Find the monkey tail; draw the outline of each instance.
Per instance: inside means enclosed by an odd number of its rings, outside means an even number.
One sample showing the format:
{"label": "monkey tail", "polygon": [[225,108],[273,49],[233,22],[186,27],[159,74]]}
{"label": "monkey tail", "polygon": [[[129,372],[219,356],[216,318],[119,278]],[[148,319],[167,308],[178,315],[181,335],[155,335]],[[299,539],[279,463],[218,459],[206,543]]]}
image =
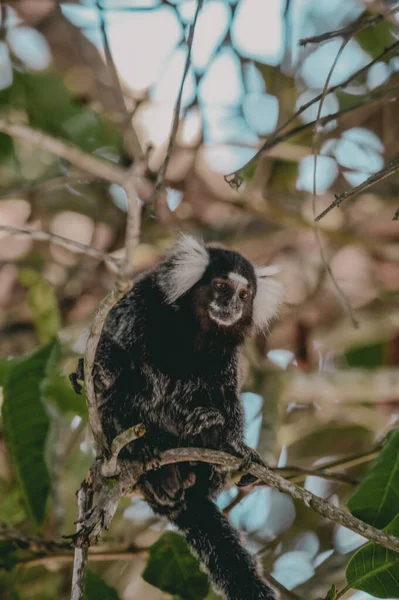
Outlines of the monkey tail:
{"label": "monkey tail", "polygon": [[185,535],[188,543],[208,572],[215,587],[224,595],[227,600],[275,600],[276,596],[273,590],[260,575],[255,560],[244,548],[241,543],[237,532],[230,524],[228,520],[218,509],[214,503],[206,498],[191,497],[191,502],[189,502],[175,515],[170,519]]}

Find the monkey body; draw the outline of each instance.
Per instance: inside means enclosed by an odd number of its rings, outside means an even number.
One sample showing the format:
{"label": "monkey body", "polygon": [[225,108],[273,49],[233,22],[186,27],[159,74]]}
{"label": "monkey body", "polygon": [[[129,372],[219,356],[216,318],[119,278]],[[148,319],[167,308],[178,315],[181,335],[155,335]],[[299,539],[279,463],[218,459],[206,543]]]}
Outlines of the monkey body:
{"label": "monkey body", "polygon": [[[108,314],[98,346],[93,373],[98,406],[104,432],[109,443],[122,431],[137,423],[145,423],[146,435],[125,448],[123,455],[145,461],[167,449],[179,447],[204,447],[226,451],[243,459],[260,461],[259,455],[245,444],[243,410],[239,395],[241,379],[240,370],[240,347],[254,326],[255,301],[258,288],[262,284],[252,265],[237,253],[203,247],[190,238],[183,238],[162,264],[141,277],[124,297]],[[184,532],[189,543],[209,572],[214,584],[230,600],[272,600],[273,592],[260,576],[253,560],[241,545],[238,535],[211,501],[225,484],[226,472],[219,466],[194,462],[169,465],[144,473],[139,483],[145,498],[157,514],[164,514]],[[279,304],[282,290],[269,282],[269,302]]]}

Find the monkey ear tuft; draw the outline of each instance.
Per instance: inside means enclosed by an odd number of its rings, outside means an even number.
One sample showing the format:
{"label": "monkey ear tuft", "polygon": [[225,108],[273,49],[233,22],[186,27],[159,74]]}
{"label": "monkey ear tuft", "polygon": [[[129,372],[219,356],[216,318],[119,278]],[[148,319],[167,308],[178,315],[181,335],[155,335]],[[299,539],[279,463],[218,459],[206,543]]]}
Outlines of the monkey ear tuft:
{"label": "monkey ear tuft", "polygon": [[174,302],[183,295],[199,281],[203,275],[209,263],[210,258],[205,246],[193,237],[186,234],[182,234],[175,245],[169,252],[160,275],[159,280],[160,285],[166,296],[166,300],[170,304]]}
{"label": "monkey ear tuft", "polygon": [[272,319],[277,316],[281,304],[284,296],[284,288],[281,282],[271,277],[280,273],[280,269],[276,264],[264,267],[254,267],[257,281],[257,291],[254,299],[253,308],[253,322],[256,329],[260,331],[267,327]]}

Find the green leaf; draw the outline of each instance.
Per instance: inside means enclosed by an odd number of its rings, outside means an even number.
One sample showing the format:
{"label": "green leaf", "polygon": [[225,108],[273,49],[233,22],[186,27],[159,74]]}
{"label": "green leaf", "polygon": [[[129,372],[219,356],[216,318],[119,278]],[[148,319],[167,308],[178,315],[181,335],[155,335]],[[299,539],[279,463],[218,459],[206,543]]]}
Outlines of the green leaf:
{"label": "green leaf", "polygon": [[0,158],[3,160],[11,156],[13,152],[14,148],[13,140],[12,139],[9,135],[2,133],[0,133]]}
{"label": "green leaf", "polygon": [[385,344],[380,342],[368,345],[359,346],[349,349],[345,354],[345,359],[349,367],[359,367],[371,369],[383,366],[385,363],[386,354],[385,349]]}
{"label": "green leaf", "polygon": [[116,590],[104,582],[104,580],[96,574],[89,570],[87,572],[85,586],[84,600],[120,600],[120,597]]}
{"label": "green leaf", "polygon": [[332,584],[326,595],[325,600],[335,600],[335,599],[337,595],[337,590],[335,585],[333,584]]}
{"label": "green leaf", "polygon": [[[378,598],[399,598],[399,553],[393,551],[373,543],[369,543],[362,547],[353,555],[348,564],[346,572],[346,577],[348,582],[351,587],[364,591]],[[399,515],[397,515],[393,521],[385,528],[385,531],[394,535],[399,536]]]}
{"label": "green leaf", "polygon": [[207,576],[200,570],[198,561],[191,553],[184,537],[174,532],[168,532],[163,535],[149,549],[150,556],[146,567],[142,575],[143,579],[154,586],[172,595],[180,596],[185,600],[202,600],[207,596],[209,589],[209,581]]}
{"label": "green leaf", "polygon": [[29,288],[28,295],[28,304],[32,312],[34,322],[38,337],[41,342],[46,342],[57,334],[61,326],[61,318],[57,299],[53,288],[50,283],[41,277],[38,272],[28,268],[20,270],[19,277],[22,284]]}
{"label": "green leaf", "polygon": [[350,498],[347,505],[353,515],[376,527],[381,529],[387,525],[399,513],[399,429],[395,429],[389,434],[387,443],[373,463],[366,477]]}
{"label": "green leaf", "polygon": [[4,398],[2,410],[4,433],[6,444],[22,491],[29,515],[38,524],[42,523],[45,515],[46,503],[50,488],[50,479],[45,460],[45,446],[49,428],[49,419],[42,401],[43,391],[43,384],[55,354],[58,350],[58,342],[54,340],[29,355],[13,361],[4,388]]}
{"label": "green leaf", "polygon": [[[392,33],[392,25],[386,20],[357,33],[356,38],[360,45],[373,59],[380,55],[384,50],[386,48],[390,46],[394,41]],[[369,16],[373,16],[373,14],[368,12]]]}

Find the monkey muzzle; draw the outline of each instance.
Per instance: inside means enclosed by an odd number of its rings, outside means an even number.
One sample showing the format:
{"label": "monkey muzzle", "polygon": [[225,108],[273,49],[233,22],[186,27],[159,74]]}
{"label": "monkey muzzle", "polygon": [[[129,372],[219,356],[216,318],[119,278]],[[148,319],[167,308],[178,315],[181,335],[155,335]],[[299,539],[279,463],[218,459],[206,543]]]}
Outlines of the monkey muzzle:
{"label": "monkey muzzle", "polygon": [[239,298],[235,297],[228,299],[216,299],[211,302],[209,306],[208,313],[211,320],[221,327],[229,327],[235,324],[242,316],[242,304]]}

